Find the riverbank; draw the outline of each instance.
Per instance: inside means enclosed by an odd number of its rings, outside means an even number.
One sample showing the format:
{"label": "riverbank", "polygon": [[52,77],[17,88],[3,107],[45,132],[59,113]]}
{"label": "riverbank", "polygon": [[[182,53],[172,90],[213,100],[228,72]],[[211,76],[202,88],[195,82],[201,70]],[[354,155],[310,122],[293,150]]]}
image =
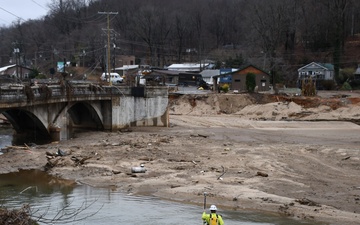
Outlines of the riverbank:
{"label": "riverbank", "polygon": [[[327,224],[352,225],[359,224],[360,218],[360,177],[359,170],[360,152],[358,138],[360,134],[359,126],[347,121],[351,119],[359,119],[357,104],[346,98],[338,99],[338,107],[325,103],[313,108],[305,108],[294,101],[283,100],[275,101],[258,97],[243,95],[217,95],[215,96],[190,96],[172,100],[169,106],[171,127],[167,128],[132,128],[110,133],[104,132],[78,133],[74,139],[57,143],[31,147],[25,150],[10,149],[0,157],[1,169],[3,173],[19,169],[42,168],[46,167],[50,173],[60,177],[95,186],[108,186],[132,194],[145,194],[187,203],[202,204],[204,191],[208,193],[208,204],[216,204],[220,209],[225,208],[237,210],[259,210],[297,218],[302,220],[323,221]],[[146,173],[132,173],[130,168],[144,165]]]}

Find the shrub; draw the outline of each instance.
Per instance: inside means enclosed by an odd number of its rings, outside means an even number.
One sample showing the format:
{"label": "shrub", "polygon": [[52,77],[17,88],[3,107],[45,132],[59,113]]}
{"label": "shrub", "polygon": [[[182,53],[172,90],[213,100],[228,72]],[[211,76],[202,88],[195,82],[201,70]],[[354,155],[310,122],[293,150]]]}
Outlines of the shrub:
{"label": "shrub", "polygon": [[246,76],[246,85],[247,91],[251,92],[255,92],[254,91],[256,84],[256,75],[252,73],[248,73]]}
{"label": "shrub", "polygon": [[229,84],[223,84],[220,88],[220,90],[226,93],[229,91]]}
{"label": "shrub", "polygon": [[315,96],[316,94],[316,87],[315,82],[311,79],[313,78],[308,78],[310,79],[303,79],[302,82],[302,95],[305,96]]}
{"label": "shrub", "polygon": [[341,88],[341,90],[352,90],[352,89],[349,83],[348,82],[344,82]]}

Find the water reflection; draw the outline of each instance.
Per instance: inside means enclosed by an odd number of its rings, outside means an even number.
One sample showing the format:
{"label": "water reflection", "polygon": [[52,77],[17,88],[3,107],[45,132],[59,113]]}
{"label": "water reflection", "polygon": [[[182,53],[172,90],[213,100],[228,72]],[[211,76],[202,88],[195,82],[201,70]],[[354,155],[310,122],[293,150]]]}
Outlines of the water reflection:
{"label": "water reflection", "polygon": [[0,204],[8,203],[7,205],[16,207],[23,203],[32,202],[33,199],[51,196],[52,194],[57,193],[65,196],[73,192],[76,185],[75,182],[61,179],[54,178],[46,173],[38,170],[20,170],[22,171],[5,174],[0,174]]}
{"label": "water reflection", "polygon": [[4,147],[12,144],[13,137],[13,133],[14,131],[11,125],[0,125],[0,147],[2,148]]}
{"label": "water reflection", "polygon": [[30,144],[32,143],[40,145],[42,144],[46,144],[50,142],[50,140],[39,138],[41,137],[35,136],[31,132],[29,133],[17,134],[13,128],[12,125],[8,124],[0,124],[0,148],[5,148],[3,147],[14,145],[19,145],[23,147],[24,143]]}
{"label": "water reflection", "polygon": [[[121,223],[128,224],[148,224],[165,225],[189,223],[190,224],[202,224],[201,220],[202,206],[184,204],[162,200],[148,196],[136,196],[126,195],[118,191],[104,188],[94,188],[84,185],[74,185],[74,183],[56,179],[43,172],[32,170],[0,175],[0,189],[1,205],[7,207],[14,208],[18,208],[26,203],[30,204],[35,216],[44,216],[42,224],[51,224],[50,220],[54,219],[57,224],[96,225],[101,224],[113,225]],[[220,208],[220,213],[223,215],[226,225],[233,225],[237,224],[248,225],[298,225],[303,224],[319,225],[319,224],[303,221],[296,221],[286,218],[235,211],[222,211]]]}

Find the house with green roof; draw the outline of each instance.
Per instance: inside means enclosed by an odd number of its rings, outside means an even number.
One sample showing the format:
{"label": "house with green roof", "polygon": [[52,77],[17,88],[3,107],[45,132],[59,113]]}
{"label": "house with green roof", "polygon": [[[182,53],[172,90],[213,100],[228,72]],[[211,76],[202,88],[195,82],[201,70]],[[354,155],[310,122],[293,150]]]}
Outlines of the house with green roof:
{"label": "house with green roof", "polygon": [[316,82],[317,89],[321,89],[323,81],[335,81],[335,76],[334,65],[329,63],[320,63],[312,62],[298,69],[298,83],[300,87],[302,83],[302,81],[311,79],[315,82]]}
{"label": "house with green roof", "polygon": [[328,63],[319,63],[313,62],[311,63],[306,65],[298,69],[298,79],[300,80],[308,78],[311,78],[315,80],[334,80],[335,76],[334,75],[334,67],[332,64]]}

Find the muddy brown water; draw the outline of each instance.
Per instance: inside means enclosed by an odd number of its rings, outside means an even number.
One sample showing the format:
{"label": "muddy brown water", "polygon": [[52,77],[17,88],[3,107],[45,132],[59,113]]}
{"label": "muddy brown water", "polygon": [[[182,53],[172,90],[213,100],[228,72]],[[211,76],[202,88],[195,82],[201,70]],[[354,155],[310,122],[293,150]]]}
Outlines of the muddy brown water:
{"label": "muddy brown water", "polygon": [[[202,224],[201,217],[203,210],[203,206],[167,201],[157,198],[149,196],[134,196],[126,194],[110,188],[95,188],[85,185],[70,185],[65,181],[51,176],[44,172],[37,170],[25,170],[14,173],[0,174],[0,206],[12,209],[19,208],[25,204],[29,204],[34,218],[41,217],[40,224],[74,224],[99,225],[97,224],[117,225],[121,223],[126,224],[139,224],[162,225],[181,224],[185,222],[189,224]],[[257,212],[233,211],[226,211],[219,209],[219,213],[222,214],[226,225],[236,225],[240,224],[245,225],[324,225],[324,223],[316,223],[309,221],[302,221],[294,220],[276,215],[261,214]],[[0,129],[0,147],[13,144],[11,132]],[[3,153],[0,157],[6,157],[6,153]]]}
{"label": "muddy brown water", "polygon": [[[35,170],[27,170],[13,173],[3,174],[0,175],[0,205],[11,209],[15,208],[19,208],[24,204],[29,204],[32,210],[32,214],[34,218],[42,217],[39,224],[78,224],[95,225],[102,224],[113,225],[122,223],[127,224],[153,224],[159,225],[180,224],[185,221],[190,224],[202,224],[201,215],[203,210],[202,206],[186,204],[162,200],[151,196],[136,196],[128,195],[110,188],[95,188],[84,185],[64,185],[64,182],[41,171]],[[320,223],[315,223],[307,221],[297,221],[282,217],[271,215],[260,214],[255,212],[223,211],[219,208],[219,212],[223,216],[226,225],[233,225],[237,224],[252,225],[320,225]]]}

